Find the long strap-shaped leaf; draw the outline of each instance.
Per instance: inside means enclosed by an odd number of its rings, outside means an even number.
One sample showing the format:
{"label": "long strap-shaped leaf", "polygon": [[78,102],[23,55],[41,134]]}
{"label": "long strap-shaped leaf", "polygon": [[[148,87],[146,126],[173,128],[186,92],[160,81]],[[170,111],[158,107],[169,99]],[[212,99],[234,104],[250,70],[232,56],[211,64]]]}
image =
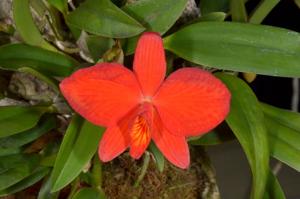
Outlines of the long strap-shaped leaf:
{"label": "long strap-shaped leaf", "polygon": [[41,34],[35,25],[33,19],[31,15],[30,9],[29,0],[14,0],[13,3],[13,13],[14,19],[16,26],[16,28],[19,33],[24,41],[29,44],[32,45],[38,46],[49,50],[56,51],[57,51],[54,47],[44,40]]}
{"label": "long strap-shaped leaf", "polygon": [[97,127],[90,123],[84,120],[79,116],[75,115],[72,120],[68,128],[59,151],[52,173],[51,177],[53,182],[52,191],[55,192],[63,188],[78,176],[84,167],[96,152],[98,144],[104,128]]}
{"label": "long strap-shaped leaf", "polygon": [[241,144],[245,152],[251,168],[253,175],[253,179],[252,198],[254,199],[263,198],[269,173],[269,169],[268,165],[269,161],[269,153],[267,135],[266,129],[264,125],[264,119],[262,111],[255,95],[249,87],[243,81],[236,77],[231,75],[222,74],[218,74],[218,76],[227,86],[231,92],[232,96],[230,112],[226,120],[226,121]]}
{"label": "long strap-shaped leaf", "polygon": [[174,33],[164,39],[165,47],[181,57],[192,62],[206,66],[222,69],[244,72],[253,72],[259,74],[263,74],[275,76],[300,77],[300,34],[286,29],[272,27],[268,26],[249,24],[230,22],[200,22],[188,26]]}
{"label": "long strap-shaped leaf", "polygon": [[300,140],[300,113],[293,112],[275,107],[265,104],[260,104],[263,110],[265,115],[265,124],[268,129],[270,148],[270,152],[272,156],[285,163],[300,172],[300,144],[299,146]]}

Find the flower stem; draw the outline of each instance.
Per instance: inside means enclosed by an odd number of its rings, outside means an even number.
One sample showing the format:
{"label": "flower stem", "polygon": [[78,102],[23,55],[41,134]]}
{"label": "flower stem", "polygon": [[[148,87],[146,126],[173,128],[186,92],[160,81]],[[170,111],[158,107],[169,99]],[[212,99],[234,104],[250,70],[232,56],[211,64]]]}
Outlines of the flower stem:
{"label": "flower stem", "polygon": [[92,172],[93,183],[92,186],[96,188],[96,189],[102,193],[104,193],[101,186],[102,186],[102,165],[97,155],[95,157],[94,155],[93,162],[93,167],[91,172]]}
{"label": "flower stem", "polygon": [[135,188],[139,186],[140,183],[143,179],[149,166],[150,158],[150,153],[146,151],[145,154],[144,158],[143,163],[142,169],[140,175],[139,175],[137,180],[134,184],[134,186]]}

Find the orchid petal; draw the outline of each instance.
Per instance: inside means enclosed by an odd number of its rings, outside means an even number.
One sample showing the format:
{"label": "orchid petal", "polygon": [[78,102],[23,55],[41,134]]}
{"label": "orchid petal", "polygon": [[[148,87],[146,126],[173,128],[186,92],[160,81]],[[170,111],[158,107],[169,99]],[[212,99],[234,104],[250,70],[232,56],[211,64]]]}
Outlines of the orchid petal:
{"label": "orchid petal", "polygon": [[125,151],[128,146],[130,141],[128,135],[124,134],[116,124],[115,126],[109,127],[104,133],[99,145],[98,153],[99,157],[103,162],[107,162],[113,159]]}
{"label": "orchid petal", "polygon": [[78,70],[68,78],[64,79],[60,85],[61,91],[73,109],[85,118],[96,125],[109,126],[112,124],[117,123],[118,120],[139,103],[141,95],[138,83],[133,73],[122,65],[109,63],[103,63],[87,68]]}
{"label": "orchid petal", "polygon": [[139,40],[136,49],[134,58],[133,69],[138,79],[144,95],[146,96],[150,96],[154,95],[164,79],[166,71],[166,65],[165,56],[162,39],[157,33],[147,32],[142,35]]}
{"label": "orchid petal", "polygon": [[169,76],[163,84],[157,94],[153,99],[153,102],[156,107],[159,114],[164,125],[169,131],[175,135],[190,136],[195,136],[203,134],[209,131],[224,120],[229,111],[230,99],[230,93],[224,84],[218,79],[208,72],[197,68],[184,68],[178,70]]}
{"label": "orchid petal", "polygon": [[157,131],[153,132],[153,139],[156,145],[167,159],[173,164],[179,167],[180,168],[185,169],[189,166],[190,160],[190,156],[188,146],[186,140],[184,136],[177,136],[170,133],[165,129],[161,130],[163,131]]}

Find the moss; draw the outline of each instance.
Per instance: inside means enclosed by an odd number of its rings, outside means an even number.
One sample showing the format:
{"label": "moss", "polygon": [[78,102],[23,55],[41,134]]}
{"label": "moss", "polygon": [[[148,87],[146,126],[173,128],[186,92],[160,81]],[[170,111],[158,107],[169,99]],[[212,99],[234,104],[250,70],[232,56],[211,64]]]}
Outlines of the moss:
{"label": "moss", "polygon": [[109,163],[103,165],[103,189],[108,199],[134,199],[138,198],[145,199],[194,199],[219,198],[219,194],[215,182],[214,175],[214,171],[211,169],[209,161],[205,153],[202,148],[198,147],[191,150],[191,165],[189,169],[183,170],[176,167],[166,161],[164,170],[162,173],[158,171],[153,157],[151,160],[147,172],[139,186],[135,188],[133,185],[140,174],[143,161],[142,159],[137,161],[131,158],[128,153],[125,153]]}

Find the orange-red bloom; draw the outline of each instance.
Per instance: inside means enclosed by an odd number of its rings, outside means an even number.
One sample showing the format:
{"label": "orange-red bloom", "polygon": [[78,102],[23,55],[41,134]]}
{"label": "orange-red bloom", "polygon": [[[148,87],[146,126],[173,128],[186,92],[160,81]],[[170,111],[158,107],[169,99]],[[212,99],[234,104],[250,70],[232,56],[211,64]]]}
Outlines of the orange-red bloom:
{"label": "orange-red bloom", "polygon": [[166,64],[162,39],[158,34],[151,32],[143,34],[138,42],[133,63],[133,72],[118,63],[101,63],[91,67],[78,70],[68,78],[64,79],[60,85],[61,91],[73,109],[94,124],[107,127],[99,146],[99,158],[105,162],[111,160],[129,148],[131,157],[138,159],[144,152],[152,139],[167,159],[175,165],[181,168],[189,167],[190,157],[186,137],[202,135],[210,130],[223,121],[229,111],[230,101],[230,93],[223,83],[208,72],[197,68],[182,68],[173,73],[165,80]]}

